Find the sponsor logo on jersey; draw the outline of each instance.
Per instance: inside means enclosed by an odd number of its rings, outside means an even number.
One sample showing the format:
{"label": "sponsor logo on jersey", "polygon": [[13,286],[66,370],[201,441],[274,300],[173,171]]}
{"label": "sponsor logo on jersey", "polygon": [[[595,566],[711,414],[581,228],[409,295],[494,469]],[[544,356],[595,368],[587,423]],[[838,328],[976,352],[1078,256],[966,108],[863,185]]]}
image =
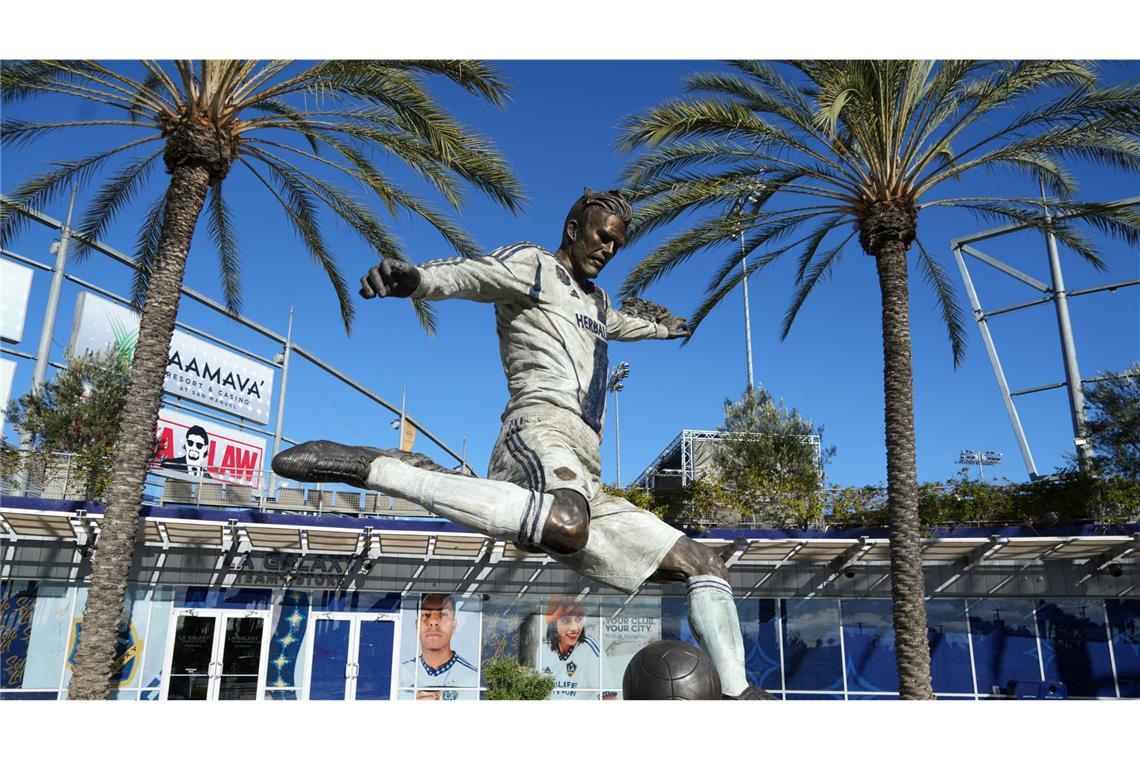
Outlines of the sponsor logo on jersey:
{"label": "sponsor logo on jersey", "polygon": [[580,313],[576,315],[576,321],[579,328],[587,330],[593,333],[602,339],[606,339],[606,330],[605,325],[586,315]]}

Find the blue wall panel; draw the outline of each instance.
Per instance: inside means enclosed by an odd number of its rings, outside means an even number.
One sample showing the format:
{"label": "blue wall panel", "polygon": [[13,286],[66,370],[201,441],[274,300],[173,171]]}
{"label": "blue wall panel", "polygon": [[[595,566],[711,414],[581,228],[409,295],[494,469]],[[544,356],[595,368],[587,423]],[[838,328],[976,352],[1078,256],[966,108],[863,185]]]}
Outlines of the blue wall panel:
{"label": "blue wall panel", "polygon": [[1034,602],[1022,599],[993,599],[989,600],[971,600],[969,606],[969,619],[973,644],[978,690],[980,694],[993,694],[995,687],[1005,690],[1011,681],[1041,681],[1041,675],[1033,615]]}
{"label": "blue wall panel", "polygon": [[867,599],[863,600],[846,600],[842,602],[842,611],[847,679],[847,690],[852,691],[893,692],[898,688],[894,631],[892,621],[892,605],[890,600]]}
{"label": "blue wall panel", "polygon": [[970,660],[968,627],[966,620],[965,600],[928,600],[926,604],[928,623],[928,638],[931,650],[931,663],[932,683],[934,691],[941,694],[953,693],[974,694],[974,686]]}
{"label": "blue wall panel", "polygon": [[1126,600],[1106,600],[1106,606],[1111,630],[1113,651],[1115,659],[1120,696],[1124,698],[1140,698],[1140,600],[1130,599]]}

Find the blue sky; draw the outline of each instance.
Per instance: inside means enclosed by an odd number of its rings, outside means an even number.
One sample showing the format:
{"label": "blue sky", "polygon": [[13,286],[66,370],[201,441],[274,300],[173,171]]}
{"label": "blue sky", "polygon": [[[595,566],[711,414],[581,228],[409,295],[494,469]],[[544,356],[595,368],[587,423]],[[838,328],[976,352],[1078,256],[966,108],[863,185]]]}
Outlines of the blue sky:
{"label": "blue sky", "polygon": [[[468,458],[478,472],[484,472],[506,397],[490,306],[460,302],[438,303],[439,333],[431,339],[422,332],[405,302],[357,300],[358,318],[352,337],[345,337],[330,288],[295,239],[271,200],[236,169],[225,189],[238,219],[247,315],[284,334],[290,304],[296,307],[295,340],[395,404],[406,385],[409,413],[458,451],[466,438]],[[530,200],[517,216],[472,192],[460,220],[486,249],[523,239],[556,248],[565,211],[583,187],[614,187],[626,159],[614,147],[622,118],[678,94],[684,74],[723,68],[713,61],[508,61],[497,64],[512,87],[512,102],[501,111],[442,83],[433,89],[460,119],[493,139],[515,170]],[[885,479],[879,298],[873,262],[853,246],[807,302],[785,342],[777,334],[792,287],[791,259],[762,272],[750,283],[755,378],[825,429],[825,444],[839,448],[827,476],[840,484],[880,483]],[[746,386],[741,295],[731,294],[687,346],[674,342],[613,343],[610,366],[627,360],[633,367],[621,400],[622,479],[635,477],[682,428],[713,428],[721,422],[724,398],[738,396]],[[1006,455],[995,474],[1022,480],[1026,474],[976,324],[967,322],[967,360],[955,371],[933,295],[914,271],[911,308],[919,478],[944,479],[958,470],[959,449],[997,449]],[[330,438],[347,442],[395,446],[391,415],[300,359],[291,371],[284,431],[293,439]],[[1071,311],[1083,376],[1121,370],[1140,357],[1140,287],[1072,299]],[[995,318],[990,324],[1011,386],[1021,388],[1063,380],[1055,314],[1049,306]],[[1051,472],[1072,448],[1065,392],[1056,390],[1020,398],[1018,408],[1040,471]],[[5,193],[52,160],[88,155],[115,137],[72,130],[4,153],[0,185]],[[920,218],[920,238],[950,273],[964,307],[969,307],[949,246],[950,239],[996,226],[956,211],[934,210]],[[1063,249],[1066,286],[1075,289],[1140,277],[1140,252],[1109,240],[1100,247],[1110,270],[1101,273]],[[678,314],[692,313],[717,258],[697,257],[646,293]],[[981,248],[1043,280],[1049,279],[1044,243],[1035,233],[1020,233]],[[179,318],[267,356],[278,350],[270,342],[184,298]],[[1136,178],[1075,164],[1084,200],[1107,200],[1140,194]],[[983,305],[991,308],[1031,299],[1036,294],[1025,286],[972,264]],[[345,275],[354,283],[375,259],[353,236],[329,220],[325,228]],[[214,251],[200,225],[187,272],[187,285],[219,298]],[[414,261],[451,254],[441,239],[426,226],[401,217],[392,224]],[[984,193],[1036,194],[1032,180],[999,174],[968,179],[951,190],[956,196]],[[29,119],[82,118],[91,112],[82,105],[46,100],[4,110],[7,117]],[[598,282],[614,293],[631,267],[664,236],[655,233],[620,253]],[[105,288],[126,291],[127,271],[96,256],[68,270]],[[33,352],[49,281],[42,272],[35,279],[22,351]],[[146,199],[126,210],[104,239],[129,253]],[[8,247],[45,262],[51,237],[45,229],[30,228]],[[78,289],[66,285],[52,358],[61,358]],[[615,457],[613,406],[611,402],[603,448],[603,476],[613,481]],[[1106,82],[1140,77],[1140,64],[1115,60],[1101,65]],[[17,392],[30,382],[31,364],[20,360],[15,382]],[[381,168],[421,189],[400,167],[381,158]],[[42,210],[61,219],[67,210],[63,198]],[[159,193],[164,175],[156,172],[150,189]],[[439,454],[426,440],[423,452]]]}

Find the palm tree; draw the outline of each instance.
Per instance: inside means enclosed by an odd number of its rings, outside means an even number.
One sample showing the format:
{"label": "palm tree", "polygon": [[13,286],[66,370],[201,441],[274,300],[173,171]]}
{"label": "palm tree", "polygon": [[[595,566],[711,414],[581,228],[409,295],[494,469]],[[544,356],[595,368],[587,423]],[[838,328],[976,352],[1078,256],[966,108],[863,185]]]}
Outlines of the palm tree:
{"label": "palm tree", "polygon": [[[764,62],[732,62],[732,73],[700,73],[686,79],[687,95],[627,119],[619,144],[626,149],[646,147],[625,169],[624,183],[639,207],[634,219],[635,235],[643,235],[693,211],[720,210],[667,239],[636,266],[623,286],[624,295],[635,295],[699,251],[729,246],[691,323],[695,327],[743,278],[741,258],[765,243],[771,247],[754,261],[750,275],[790,251],[798,251],[796,284],[780,333],[784,339],[806,298],[854,240],[874,259],[881,291],[888,496],[891,519],[891,580],[900,694],[905,698],[930,698],[931,690],[917,504],[907,253],[915,244],[919,270],[934,288],[947,326],[956,367],[965,349],[962,319],[948,276],[918,238],[919,214],[931,208],[963,208],[987,219],[1051,228],[1059,240],[1097,267],[1104,266],[1086,239],[1069,222],[1078,216],[1107,233],[1134,243],[1140,241],[1140,214],[1134,209],[1072,200],[1076,182],[1061,162],[1075,158],[1134,173],[1140,166],[1140,88],[1134,83],[1100,89],[1092,65],[1062,61],[992,62],[958,61],[793,61],[785,77]],[[1039,181],[1053,196],[1047,206],[1068,220],[1047,222],[1042,213],[1042,197],[939,197],[949,181],[980,170],[1013,170]],[[735,234],[745,231],[744,246],[729,243]]]}
{"label": "palm tree", "polygon": [[[463,127],[439,105],[423,86],[430,74],[444,77],[477,97],[502,107],[508,94],[505,83],[492,68],[474,61],[327,61],[314,64],[228,60],[156,62],[109,66],[93,61],[28,61],[5,64],[0,72],[0,93],[6,106],[33,96],[60,95],[95,103],[102,115],[84,120],[35,123],[5,117],[0,134],[6,149],[64,128],[100,129],[121,140],[111,148],[81,159],[57,162],[52,169],[24,182],[12,195],[15,202],[32,206],[49,202],[73,183],[83,184],[102,174],[104,178],[78,227],[79,241],[96,239],[143,188],[160,159],[171,179],[141,221],[136,254],[139,267],[133,294],[141,319],[124,417],[112,466],[112,476],[69,692],[70,698],[99,699],[108,693],[118,622],[122,613],[148,459],[186,262],[198,217],[206,209],[210,237],[218,249],[221,283],[227,306],[236,313],[241,307],[236,219],[223,197],[224,181],[238,165],[277,201],[305,249],[330,280],[347,333],[354,319],[350,293],[319,226],[322,209],[330,211],[380,257],[405,258],[397,240],[373,210],[337,184],[345,178],[393,214],[406,211],[427,221],[462,255],[479,251],[468,234],[434,207],[399,186],[377,169],[372,153],[391,156],[409,166],[458,212],[464,184],[473,186],[514,212],[522,201],[519,183],[489,140]],[[0,240],[12,236],[25,219],[7,204],[0,219]],[[426,330],[433,329],[432,312],[420,303],[415,308]],[[115,159],[122,163],[114,173],[103,174]]]}

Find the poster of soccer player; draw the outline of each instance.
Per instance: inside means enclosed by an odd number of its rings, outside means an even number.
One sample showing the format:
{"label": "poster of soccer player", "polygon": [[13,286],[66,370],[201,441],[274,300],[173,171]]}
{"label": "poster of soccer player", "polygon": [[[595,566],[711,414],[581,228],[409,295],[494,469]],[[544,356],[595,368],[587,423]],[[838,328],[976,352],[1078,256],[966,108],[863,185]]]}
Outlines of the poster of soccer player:
{"label": "poster of soccer player", "polygon": [[406,599],[402,614],[400,670],[398,683],[400,699],[453,701],[479,698],[480,600],[476,597],[463,598],[444,594],[424,594],[417,597],[410,596]]}
{"label": "poster of soccer player", "polygon": [[545,601],[544,611],[533,616],[526,636],[537,670],[545,675],[552,675],[555,679],[555,689],[549,697],[553,700],[596,700],[601,698],[601,651],[599,641],[599,624],[597,603],[572,597],[552,597]]}

